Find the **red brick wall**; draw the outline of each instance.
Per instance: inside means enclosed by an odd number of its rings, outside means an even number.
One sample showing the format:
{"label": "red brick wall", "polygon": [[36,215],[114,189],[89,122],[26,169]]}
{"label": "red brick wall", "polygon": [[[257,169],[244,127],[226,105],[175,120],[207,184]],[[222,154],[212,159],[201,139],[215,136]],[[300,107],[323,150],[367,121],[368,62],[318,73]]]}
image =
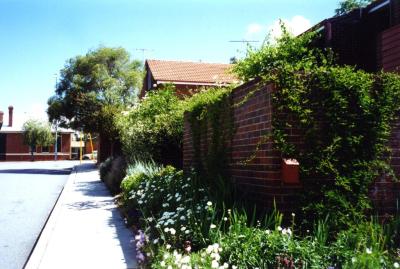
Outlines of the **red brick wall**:
{"label": "red brick wall", "polygon": [[382,64],[381,62],[382,68],[386,71],[394,71],[399,72],[400,64],[400,24],[387,30],[382,33],[381,42],[381,58]]}
{"label": "red brick wall", "polygon": [[[296,206],[297,197],[296,193],[300,193],[302,188],[301,184],[285,184],[281,178],[282,159],[280,152],[274,149],[273,141],[265,139],[272,129],[272,118],[277,116],[272,105],[271,94],[274,90],[273,85],[266,85],[256,80],[234,89],[231,97],[234,104],[239,102],[252,91],[259,89],[249,99],[240,106],[233,109],[234,128],[235,132],[231,141],[227,141],[229,160],[229,173],[236,185],[240,195],[247,201],[257,204],[257,208],[271,208],[274,200],[281,211],[290,213]],[[382,215],[386,213],[393,213],[400,197],[400,183],[396,183],[387,176],[382,176],[371,186],[370,195],[376,210]],[[183,167],[186,172],[194,165],[194,147],[190,124],[188,120],[189,115],[185,114],[183,146]],[[400,119],[394,123],[390,145],[393,150],[391,163],[397,175],[400,176]],[[292,143],[302,144],[302,131],[293,124],[289,132],[288,140]],[[201,154],[207,154],[207,147],[210,137],[210,129],[202,133]],[[254,158],[246,164],[242,163],[253,154]]]}
{"label": "red brick wall", "polygon": [[[245,201],[256,203],[259,208],[270,208],[275,200],[278,207],[283,211],[291,211],[292,207],[296,200],[295,194],[301,186],[294,184],[284,184],[281,179],[281,164],[282,160],[279,152],[274,149],[273,144],[271,140],[266,139],[272,128],[272,121],[273,108],[271,104],[271,94],[274,89],[273,85],[268,85],[262,84],[258,79],[234,89],[231,96],[233,105],[239,103],[252,91],[258,89],[250,98],[240,106],[234,106],[233,111],[233,118],[235,131],[231,141],[228,141],[229,151],[229,173],[236,184],[239,194]],[[186,171],[192,166],[194,166],[194,154],[193,141],[188,118],[189,115],[185,115],[185,129],[183,143],[183,164]],[[203,133],[201,148],[203,152],[207,150],[207,143]],[[210,130],[207,133],[209,141],[210,135]]]}
{"label": "red brick wall", "polygon": [[[31,160],[30,151],[29,147],[23,144],[23,138],[22,133],[7,133],[6,154],[6,161],[27,161]],[[58,155],[58,160],[66,160],[70,159],[71,134],[61,134],[62,140],[62,145],[61,149],[58,149],[59,154]],[[54,146],[49,146],[49,153],[43,153],[41,147],[37,147],[37,151],[35,154],[35,160],[54,160]]]}
{"label": "red brick wall", "polygon": [[[398,212],[400,204],[400,182],[396,182],[392,177],[387,175],[383,175],[376,180],[370,189],[370,196],[373,202],[375,209],[382,215],[387,214],[385,213],[392,214]],[[393,124],[392,127],[392,132],[391,137],[389,143],[390,148],[392,149],[391,154],[391,165],[397,177],[400,178],[400,114],[399,117]]]}

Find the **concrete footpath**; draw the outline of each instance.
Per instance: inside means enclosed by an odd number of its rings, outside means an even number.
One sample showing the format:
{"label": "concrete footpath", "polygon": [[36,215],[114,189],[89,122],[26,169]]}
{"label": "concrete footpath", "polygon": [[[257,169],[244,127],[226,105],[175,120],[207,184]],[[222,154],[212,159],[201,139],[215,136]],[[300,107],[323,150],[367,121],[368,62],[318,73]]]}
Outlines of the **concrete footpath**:
{"label": "concrete footpath", "polygon": [[85,163],[75,167],[38,241],[32,254],[25,267],[27,269],[59,269],[102,268],[129,269],[138,268],[135,258],[135,247],[133,241],[134,234],[126,227],[113,199],[104,184],[100,181],[98,171],[93,163]]}

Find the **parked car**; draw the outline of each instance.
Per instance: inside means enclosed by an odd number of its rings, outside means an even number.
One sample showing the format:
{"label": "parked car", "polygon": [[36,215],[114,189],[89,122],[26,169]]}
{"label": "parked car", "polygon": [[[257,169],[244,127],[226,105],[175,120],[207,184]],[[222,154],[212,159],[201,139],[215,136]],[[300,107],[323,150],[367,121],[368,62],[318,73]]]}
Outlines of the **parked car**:
{"label": "parked car", "polygon": [[85,154],[82,156],[82,159],[85,160],[97,160],[97,151],[93,151],[93,153]]}

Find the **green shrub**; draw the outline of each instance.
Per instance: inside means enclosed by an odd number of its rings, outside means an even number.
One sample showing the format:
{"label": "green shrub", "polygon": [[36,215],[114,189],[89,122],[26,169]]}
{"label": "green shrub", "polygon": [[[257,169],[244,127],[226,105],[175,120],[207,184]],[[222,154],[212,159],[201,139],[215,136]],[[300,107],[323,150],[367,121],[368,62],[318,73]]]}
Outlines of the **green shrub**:
{"label": "green shrub", "polygon": [[[319,243],[314,238],[309,236],[304,238],[295,235],[294,226],[284,228],[280,226],[281,218],[277,212],[272,212],[270,216],[266,216],[264,221],[259,221],[253,225],[249,225],[249,219],[245,213],[234,210],[228,216],[227,220],[229,226],[226,232],[222,232],[220,239],[221,246],[223,250],[221,255],[224,261],[242,268],[323,268],[327,268],[330,264],[330,260]],[[264,224],[268,224],[271,228],[266,228]],[[270,222],[269,219],[274,219],[278,221]],[[273,228],[269,225],[273,224]]]}
{"label": "green shrub", "polygon": [[133,163],[136,159],[145,161],[154,160],[161,163],[167,161],[162,158],[166,154],[181,152],[181,147],[183,135],[183,122],[184,102],[177,97],[173,88],[169,86],[164,89],[148,93],[144,99],[128,112],[120,115],[117,121],[124,152],[129,163]]}
{"label": "green shrub", "polygon": [[101,180],[104,181],[106,176],[109,172],[111,170],[111,166],[113,159],[113,157],[110,157],[105,160],[105,161],[100,164],[99,168],[99,172]]}
{"label": "green shrub", "polygon": [[116,194],[120,192],[121,190],[120,186],[123,179],[125,177],[126,163],[123,157],[119,156],[110,160],[110,163],[106,163],[105,168],[103,168],[103,173],[105,173],[103,180],[106,185],[109,189],[112,194]]}
{"label": "green shrub", "polygon": [[145,174],[141,172],[137,173],[135,173],[127,176],[122,180],[121,185],[122,197],[124,202],[126,202],[129,200],[130,192],[138,187],[141,182],[147,179]]}

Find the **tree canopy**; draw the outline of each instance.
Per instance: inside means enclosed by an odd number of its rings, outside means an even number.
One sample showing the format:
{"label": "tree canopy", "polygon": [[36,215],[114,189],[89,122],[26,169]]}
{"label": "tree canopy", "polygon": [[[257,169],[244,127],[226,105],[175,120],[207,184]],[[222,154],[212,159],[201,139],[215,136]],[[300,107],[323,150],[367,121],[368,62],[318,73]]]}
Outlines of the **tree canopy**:
{"label": "tree canopy", "polygon": [[35,120],[29,120],[24,123],[22,130],[23,130],[23,138],[24,144],[28,145],[29,146],[31,151],[32,159],[33,161],[33,156],[36,146],[40,145],[41,146],[48,146],[52,144],[53,142],[53,136],[52,134],[50,125],[47,123]]}
{"label": "tree canopy", "polygon": [[339,3],[339,7],[335,10],[335,12],[337,16],[345,14],[355,9],[364,7],[373,2],[375,0],[344,0]]}
{"label": "tree canopy", "polygon": [[56,87],[55,95],[48,100],[48,111],[49,121],[58,120],[62,126],[77,129],[82,129],[87,132],[106,133],[110,134],[115,133],[113,125],[115,114],[121,111],[122,109],[135,103],[142,78],[142,67],[139,61],[131,60],[127,51],[122,48],[115,48],[101,47],[97,49],[89,51],[86,55],[73,57],[67,61],[64,68],[60,72],[60,79]]}

